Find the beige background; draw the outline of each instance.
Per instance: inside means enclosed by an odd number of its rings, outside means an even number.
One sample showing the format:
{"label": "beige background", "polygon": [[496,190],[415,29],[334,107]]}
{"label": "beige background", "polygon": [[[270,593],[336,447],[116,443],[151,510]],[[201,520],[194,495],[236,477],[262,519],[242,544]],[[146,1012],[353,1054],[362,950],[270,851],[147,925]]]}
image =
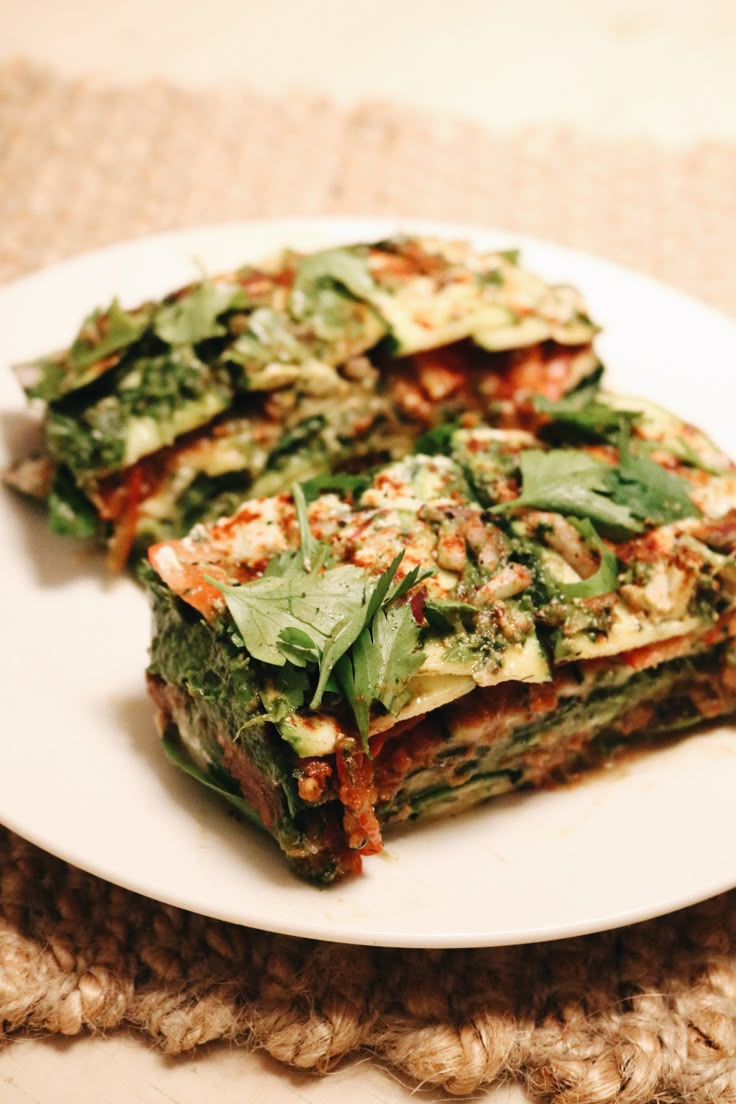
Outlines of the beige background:
{"label": "beige background", "polygon": [[[627,0],[351,0],[273,0],[269,3],[244,0],[128,0],[114,4],[95,0],[0,0],[0,62],[21,56],[69,74],[91,73],[125,83],[160,77],[195,87],[222,82],[241,83],[270,96],[319,91],[347,105],[365,99],[389,99],[459,113],[502,131],[540,123],[569,124],[603,137],[643,137],[680,145],[711,137],[736,141],[736,5],[730,0]],[[324,1080],[292,1073],[263,1056],[211,1046],[190,1059],[170,1062],[130,1037],[103,1040],[22,1041],[0,1056],[0,1103],[140,1104],[260,1101],[269,1104],[300,1100],[318,1104],[409,1101],[411,1088],[368,1061],[352,1062]],[[503,1104],[526,1099],[517,1089],[495,1090],[481,1099]],[[421,1101],[440,1099],[429,1089],[413,1097]]]}
{"label": "beige background", "polygon": [[603,135],[648,135],[679,143],[702,137],[736,138],[736,79],[734,75],[736,12],[733,0],[480,0],[197,0],[0,0],[0,52],[6,58],[22,53],[68,73],[95,70],[129,83],[156,75],[197,87],[219,81],[239,82],[266,93],[321,89],[344,103],[383,96],[460,113],[506,130],[540,121],[565,121]]}

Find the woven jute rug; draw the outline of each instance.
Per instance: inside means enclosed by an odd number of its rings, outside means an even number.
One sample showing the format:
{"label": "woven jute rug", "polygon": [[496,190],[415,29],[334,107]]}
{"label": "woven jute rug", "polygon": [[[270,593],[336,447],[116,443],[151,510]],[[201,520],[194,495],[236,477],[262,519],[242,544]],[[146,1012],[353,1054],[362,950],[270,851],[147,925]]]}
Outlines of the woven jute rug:
{"label": "woven jute rug", "polygon": [[[25,1029],[73,1035],[131,1025],[172,1056],[214,1039],[263,1048],[278,1059],[301,1069],[324,1070],[361,1047],[421,1082],[443,1086],[453,1093],[471,1093],[500,1077],[516,1077],[533,1093],[561,1102],[736,1101],[736,894],[729,894],[657,921],[597,936],[518,948],[433,952],[370,949],[297,940],[224,924],[148,901],[78,871],[0,829],[0,1028],[5,1039]],[[240,217],[321,212],[394,213],[460,219],[541,235],[634,265],[736,314],[736,148],[716,144],[669,152],[643,142],[610,144],[563,131],[533,131],[500,137],[458,120],[429,118],[381,103],[346,112],[315,98],[273,102],[233,89],[194,94],[156,84],[123,91],[97,82],[70,83],[20,63],[0,70],[0,280],[76,252],[155,230]],[[703,841],[704,846],[734,846],[729,841]]]}

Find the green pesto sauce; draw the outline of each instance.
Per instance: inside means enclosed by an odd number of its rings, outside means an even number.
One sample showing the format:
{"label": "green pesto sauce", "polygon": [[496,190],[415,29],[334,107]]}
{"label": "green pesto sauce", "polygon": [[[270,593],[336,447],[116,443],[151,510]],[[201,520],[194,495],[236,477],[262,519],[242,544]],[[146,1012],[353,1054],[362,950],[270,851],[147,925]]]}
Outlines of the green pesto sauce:
{"label": "green pesto sauce", "polygon": [[138,359],[132,365],[122,366],[115,374],[115,390],[100,397],[84,391],[50,408],[44,425],[50,454],[76,472],[114,470],[132,463],[140,457],[170,443],[179,435],[205,423],[229,405],[232,393],[227,375],[220,366],[204,364],[191,349],[182,348],[154,356]]}

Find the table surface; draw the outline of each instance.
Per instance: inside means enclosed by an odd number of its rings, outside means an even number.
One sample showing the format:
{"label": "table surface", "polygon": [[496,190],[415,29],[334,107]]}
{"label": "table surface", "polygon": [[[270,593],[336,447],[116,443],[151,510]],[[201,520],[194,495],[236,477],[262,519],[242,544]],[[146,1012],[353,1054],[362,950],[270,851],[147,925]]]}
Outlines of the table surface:
{"label": "table surface", "polygon": [[[243,4],[241,0],[209,0],[206,5],[183,4],[178,0],[126,0],[126,4],[104,5],[88,0],[2,0],[0,63],[23,57],[70,75],[93,73],[124,84],[160,77],[194,88],[228,81],[274,96],[303,91],[324,93],[341,103],[393,99],[419,107],[455,112],[502,130],[538,124],[568,124],[602,137],[641,137],[679,145],[706,139],[736,141],[736,73],[733,65],[736,7],[731,0],[702,0],[695,6],[660,0],[496,0],[402,0],[352,0],[272,1],[267,4]],[[108,1039],[20,1041],[0,1057],[0,1099],[3,1103],[160,1104],[161,1100],[185,1104],[217,1099],[221,1104],[255,1098],[265,1104],[293,1101],[328,1104],[349,1098],[355,1104],[448,1100],[431,1087],[411,1094],[413,1087],[367,1059],[346,1063],[324,1079],[289,1071],[263,1055],[213,1044],[189,1058],[169,1061],[134,1037],[120,1034]],[[473,1097],[494,1104],[520,1104],[528,1097],[513,1085]],[[140,34],[141,25],[151,26],[154,11],[158,33]]]}

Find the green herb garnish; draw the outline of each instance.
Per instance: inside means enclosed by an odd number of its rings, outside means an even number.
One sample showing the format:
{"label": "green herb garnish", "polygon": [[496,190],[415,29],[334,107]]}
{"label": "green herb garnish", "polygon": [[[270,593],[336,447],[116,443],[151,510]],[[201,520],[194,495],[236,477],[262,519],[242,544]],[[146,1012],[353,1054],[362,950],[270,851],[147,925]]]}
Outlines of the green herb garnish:
{"label": "green herb garnish", "polygon": [[599,553],[600,561],[598,569],[587,578],[575,583],[556,582],[556,585],[563,595],[569,598],[585,598],[596,597],[610,592],[616,589],[617,584],[618,562],[614,553],[605,545],[588,519],[584,519],[571,522],[578,530]]}
{"label": "green herb garnish", "polygon": [[395,717],[407,700],[409,681],[425,661],[424,653],[418,650],[419,630],[409,604],[378,610],[369,626],[363,629],[350,651],[343,655],[335,668],[336,678],[352,708],[360,735],[365,743],[368,736],[371,706],[377,700]]}
{"label": "green herb garnish", "polygon": [[616,484],[615,469],[581,451],[560,449],[548,452],[531,449],[523,452],[520,458],[522,493],[517,499],[498,504],[490,509],[492,513],[508,512],[521,506],[549,510],[581,518],[588,518],[602,526],[608,532],[623,537],[639,532],[642,527],[628,504],[615,500],[612,493]]}
{"label": "green herb garnish", "polygon": [[436,454],[449,455],[454,434],[461,428],[457,420],[440,423],[422,433],[417,439],[414,446],[414,452],[418,454]]}
{"label": "green herb garnish", "polygon": [[315,500],[320,494],[333,492],[345,497],[350,496],[356,502],[359,498],[363,491],[371,485],[371,478],[369,474],[363,473],[356,475],[345,473],[338,473],[332,474],[328,472],[309,479],[300,483],[307,505]]}
{"label": "green herb garnish", "polygon": [[298,266],[291,294],[291,308],[296,318],[304,317],[313,306],[313,300],[319,285],[334,284],[343,287],[356,298],[370,302],[376,290],[376,286],[368,268],[367,259],[348,249],[340,248],[333,248],[308,255],[301,259]]}
{"label": "green herb garnish", "polygon": [[72,370],[80,370],[132,344],[142,336],[150,321],[150,310],[142,308],[134,313],[128,313],[121,308],[116,298],[106,312],[95,311],[84,323],[70,350],[69,363]]}
{"label": "green herb garnish", "polygon": [[627,426],[622,426],[620,436],[619,465],[612,465],[578,450],[559,449],[548,452],[532,449],[522,453],[520,459],[522,489],[519,498],[492,507],[491,512],[498,513],[524,507],[550,510],[574,517],[590,519],[607,535],[615,539],[624,539],[642,531],[645,525],[658,525],[690,516],[699,516],[699,511],[688,495],[686,482],[654,462],[631,452]]}
{"label": "green herb garnish", "polygon": [[[344,623],[354,617],[366,606],[366,573],[354,565],[340,565],[320,572],[297,571],[284,576],[268,575],[241,586],[231,586],[215,582],[225,597],[227,606],[241,634],[245,647],[253,658],[279,668],[288,661],[281,644],[281,633],[299,629],[302,649],[307,648],[306,637],[313,652],[322,656],[327,642]],[[289,662],[294,662],[294,637],[286,635],[286,645]]]}
{"label": "green herb garnish", "polygon": [[161,340],[172,346],[193,345],[210,338],[222,336],[227,332],[225,325],[218,320],[224,312],[246,306],[246,300],[241,288],[236,285],[204,280],[192,290],[158,309],[154,322],[154,331]]}
{"label": "green herb garnish", "polygon": [[[51,402],[94,381],[112,364],[104,364],[115,354],[120,354],[139,341],[149,326],[153,311],[153,305],[146,305],[130,313],[123,310],[116,298],[106,310],[96,310],[87,317],[68,352],[53,357],[17,367],[24,389],[29,396]],[[113,358],[113,364],[121,358]]]}
{"label": "green herb garnish", "polygon": [[[431,573],[415,566],[398,584],[393,583],[404,552],[398,554],[387,570],[377,577],[352,564],[331,565],[329,546],[315,539],[309,527],[305,496],[298,484],[293,490],[301,536],[300,549],[279,558],[276,573],[268,573],[249,583],[234,587],[208,578],[221,592],[248,653],[256,660],[280,669],[281,696],[289,697],[290,672],[311,672],[315,680],[309,708],[318,709],[325,693],[342,690],[365,744],[368,733],[367,717],[374,700],[393,710],[398,704],[411,676],[424,661],[424,654],[417,650],[419,632],[410,605],[398,605],[398,600]],[[304,695],[304,686],[301,682],[299,701]]]}
{"label": "green herb garnish", "polygon": [[620,459],[617,474],[621,485],[616,491],[620,498],[627,498],[635,515],[650,525],[659,525],[685,517],[699,517],[701,512],[687,494],[688,483],[650,459],[636,454],[631,450],[628,426],[622,426],[619,444]]}
{"label": "green herb garnish", "polygon": [[632,425],[641,415],[635,411],[618,410],[599,399],[598,381],[594,381],[579,388],[555,403],[543,396],[537,396],[532,400],[535,409],[549,417],[550,422],[541,429],[546,438],[614,442],[618,439],[623,424]]}

